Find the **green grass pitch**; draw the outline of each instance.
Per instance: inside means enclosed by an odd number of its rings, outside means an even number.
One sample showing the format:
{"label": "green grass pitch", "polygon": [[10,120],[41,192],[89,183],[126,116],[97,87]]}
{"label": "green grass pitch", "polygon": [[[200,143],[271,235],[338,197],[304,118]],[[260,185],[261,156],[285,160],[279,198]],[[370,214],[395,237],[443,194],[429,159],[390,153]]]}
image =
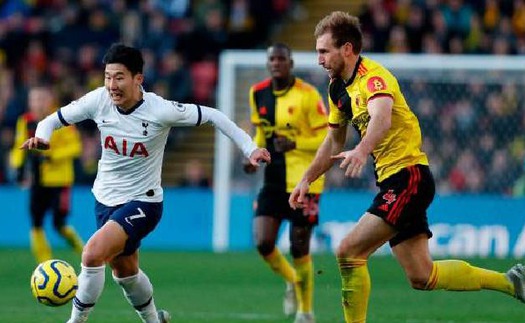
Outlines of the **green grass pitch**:
{"label": "green grass pitch", "polygon": [[[293,319],[284,317],[281,310],[281,300],[285,284],[268,269],[255,252],[217,254],[145,250],[141,254],[142,267],[154,284],[157,307],[167,309],[171,312],[174,322],[188,323],[292,322]],[[447,323],[464,322],[481,323],[504,322],[525,322],[525,305],[501,293],[488,291],[478,292],[426,292],[411,290],[401,269],[391,257],[373,257],[369,263],[372,285],[368,323]],[[0,255],[0,322],[45,323],[65,322],[69,316],[71,304],[54,308],[38,304],[31,295],[29,279],[35,264],[30,252],[25,249],[13,249],[1,248]],[[343,322],[340,300],[340,281],[334,256],[330,254],[314,255],[315,267],[315,311],[318,323],[330,323]],[[108,269],[106,277],[106,287],[88,322],[113,323],[139,322],[138,318],[113,281]],[[469,259],[472,264],[505,272],[516,261],[511,259]],[[69,261],[78,271],[80,259],[70,252],[57,250],[54,257]]]}

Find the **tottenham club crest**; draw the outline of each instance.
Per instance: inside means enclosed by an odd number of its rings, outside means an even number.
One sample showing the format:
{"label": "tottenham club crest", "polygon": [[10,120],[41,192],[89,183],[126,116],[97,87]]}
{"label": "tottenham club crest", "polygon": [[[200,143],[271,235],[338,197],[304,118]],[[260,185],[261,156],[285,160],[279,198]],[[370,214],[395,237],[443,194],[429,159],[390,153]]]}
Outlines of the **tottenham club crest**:
{"label": "tottenham club crest", "polygon": [[147,136],[148,133],[147,128],[149,125],[149,123],[144,121],[142,121],[142,127],[144,128],[143,131],[143,135],[146,136]]}

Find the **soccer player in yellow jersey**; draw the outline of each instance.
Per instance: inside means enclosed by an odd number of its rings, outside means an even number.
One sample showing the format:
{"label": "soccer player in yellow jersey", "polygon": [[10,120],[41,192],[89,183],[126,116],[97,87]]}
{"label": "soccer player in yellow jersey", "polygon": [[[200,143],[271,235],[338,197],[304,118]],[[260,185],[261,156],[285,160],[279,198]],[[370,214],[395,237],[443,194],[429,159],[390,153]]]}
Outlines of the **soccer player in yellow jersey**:
{"label": "soccer player in yellow jersey", "polygon": [[[81,149],[80,135],[75,127],[63,128],[56,132],[51,139],[51,144],[55,149],[42,152],[32,151],[28,152],[19,148],[28,137],[34,136],[37,123],[49,114],[56,103],[51,89],[44,86],[36,86],[30,89],[28,96],[28,112],[19,117],[16,127],[15,143],[10,155],[10,164],[17,172],[17,181],[22,185],[26,184],[30,186],[30,204],[31,224],[30,239],[32,251],[37,262],[39,263],[52,258],[52,253],[43,228],[44,215],[50,210],[53,214],[53,227],[79,255],[83,248],[83,242],[72,226],[67,225],[66,221],[70,208],[70,190],[74,180],[74,159],[80,155]],[[30,178],[26,177],[26,173],[30,175]]]}
{"label": "soccer player in yellow jersey", "polygon": [[[267,148],[271,154],[272,163],[266,166],[264,174],[264,182],[258,196],[254,222],[254,233],[257,250],[269,266],[288,283],[282,308],[287,316],[295,314],[295,322],[314,322],[312,305],[313,285],[313,267],[310,251],[310,239],[313,228],[318,222],[319,198],[324,186],[324,178],[320,177],[311,184],[310,191],[305,197],[306,207],[300,210],[292,210],[288,203],[289,195],[314,157],[317,149],[322,142],[327,132],[327,116],[323,100],[316,88],[292,74],[293,62],[290,49],[286,44],[278,43],[267,48],[267,67],[271,77],[251,87],[249,96],[251,109],[251,120],[256,128],[254,140],[258,146]],[[289,220],[290,224],[289,234],[293,261],[292,266],[276,247],[277,235],[283,220]],[[253,172],[253,168],[248,165],[245,169],[248,173]]]}
{"label": "soccer player in yellow jersey", "polygon": [[[344,12],[333,12],[321,20],[316,27],[315,32],[318,62],[328,73],[331,79],[329,90],[329,131],[314,160],[290,196],[289,203],[292,208],[301,207],[306,201],[305,197],[312,183],[330,168],[335,161],[341,161],[340,166],[348,177],[359,177],[369,155],[373,156],[379,191],[371,205],[352,230],[344,238],[338,248],[336,254],[342,280],[342,303],[346,322],[365,322],[371,285],[366,261],[372,253],[388,241],[396,258],[402,267],[413,288],[423,290],[477,291],[483,289],[496,290],[515,297],[521,301],[525,301],[525,267],[520,264],[514,266],[506,274],[473,266],[464,261],[456,260],[432,261],[427,241],[433,235],[429,229],[426,211],[435,194],[435,186],[426,154],[421,151],[421,133],[418,121],[406,102],[395,77],[380,64],[360,54],[362,45],[362,36],[358,19]],[[349,123],[360,133],[360,142],[351,150],[343,151]]]}

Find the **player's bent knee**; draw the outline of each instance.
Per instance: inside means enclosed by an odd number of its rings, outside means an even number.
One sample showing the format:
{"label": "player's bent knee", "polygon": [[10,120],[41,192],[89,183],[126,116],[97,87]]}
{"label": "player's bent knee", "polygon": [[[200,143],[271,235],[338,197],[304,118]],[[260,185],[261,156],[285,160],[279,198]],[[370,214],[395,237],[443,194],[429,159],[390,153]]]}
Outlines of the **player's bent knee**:
{"label": "player's bent knee", "polygon": [[274,243],[271,241],[265,240],[261,240],[263,241],[257,241],[256,246],[256,247],[258,251],[261,256],[265,256],[269,255],[273,251],[275,247],[275,243]]}
{"label": "player's bent knee", "polygon": [[291,254],[293,258],[300,258],[309,254],[309,247],[308,245],[304,246],[305,245],[298,246],[292,245],[290,249]]}
{"label": "player's bent knee", "polygon": [[363,256],[359,253],[357,248],[355,248],[349,243],[344,240],[339,244],[339,245],[335,253],[338,258],[346,258],[363,259]]}
{"label": "player's bent knee", "polygon": [[105,263],[106,259],[106,255],[100,250],[88,244],[88,245],[84,247],[84,249],[82,253],[82,263],[84,266],[91,267],[96,267],[101,266]]}

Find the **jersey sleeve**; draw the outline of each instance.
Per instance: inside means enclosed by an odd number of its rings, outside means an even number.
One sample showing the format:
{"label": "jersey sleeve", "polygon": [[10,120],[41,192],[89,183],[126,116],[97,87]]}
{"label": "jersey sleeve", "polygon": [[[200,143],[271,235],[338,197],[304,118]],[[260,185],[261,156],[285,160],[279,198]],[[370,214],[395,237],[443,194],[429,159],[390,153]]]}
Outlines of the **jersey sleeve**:
{"label": "jersey sleeve", "polygon": [[77,123],[89,119],[93,119],[97,109],[101,104],[103,91],[106,91],[102,88],[89,92],[77,100],[73,101],[67,105],[57,110],[57,114],[60,121],[62,125],[67,126],[71,124]]}
{"label": "jersey sleeve", "polygon": [[308,117],[311,128],[315,130],[321,128],[326,128],[328,120],[327,115],[327,110],[324,102],[322,97],[318,91],[315,89],[309,93],[308,99],[310,103],[310,107],[308,110]]}
{"label": "jersey sleeve", "polygon": [[250,122],[254,125],[255,129],[255,134],[253,139],[255,143],[256,143],[258,147],[266,147],[266,142],[264,133],[259,115],[255,101],[255,91],[253,87],[250,90],[249,94],[250,114]]}
{"label": "jersey sleeve", "polygon": [[360,90],[366,102],[375,97],[385,96],[394,97],[394,92],[397,87],[397,82],[394,76],[389,72],[385,69],[378,68],[373,70],[362,79],[360,86]]}
{"label": "jersey sleeve", "polygon": [[188,126],[198,126],[202,124],[202,108],[200,105],[196,104],[181,103],[176,101],[172,101],[163,99],[162,101],[163,107],[159,110],[162,111],[162,120],[166,125],[171,126],[177,126],[181,127]]}
{"label": "jersey sleeve", "polygon": [[253,142],[251,137],[243,130],[240,128],[223,113],[219,110],[208,107],[202,107],[202,122],[205,123],[210,122],[217,128],[225,135],[233,141],[243,153],[245,157],[249,158],[253,152],[257,149],[257,145]]}

